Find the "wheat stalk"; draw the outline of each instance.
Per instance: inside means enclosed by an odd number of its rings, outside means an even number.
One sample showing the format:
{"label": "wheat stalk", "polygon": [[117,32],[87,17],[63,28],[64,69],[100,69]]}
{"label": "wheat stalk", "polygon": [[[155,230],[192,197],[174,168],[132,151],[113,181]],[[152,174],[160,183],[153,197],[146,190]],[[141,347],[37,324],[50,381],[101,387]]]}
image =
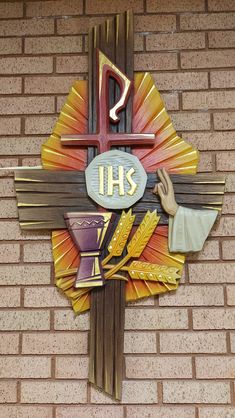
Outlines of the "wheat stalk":
{"label": "wheat stalk", "polygon": [[142,221],[131,240],[127,246],[127,250],[128,252],[126,256],[116,265],[110,270],[106,273],[105,278],[107,279],[117,272],[120,268],[124,266],[130,258],[138,258],[146,246],[156,227],[160,219],[155,210],[151,213],[149,210]]}
{"label": "wheat stalk", "polygon": [[145,262],[139,261],[133,261],[128,267],[128,272],[131,278],[134,279],[155,281],[172,284],[177,284],[176,280],[182,277],[178,274],[179,268],[162,265],[153,264]]}
{"label": "wheat stalk", "polygon": [[152,213],[148,210],[142,221],[131,240],[128,244],[127,249],[128,253],[132,258],[136,258],[140,257],[141,254],[146,246],[154,231],[160,219],[160,216],[157,216],[157,214],[156,210],[152,212]]}
{"label": "wheat stalk", "polygon": [[108,263],[108,262],[112,257],[116,257],[121,256],[125,247],[128,238],[132,228],[135,219],[135,215],[132,215],[132,211],[131,209],[126,213],[123,211],[111,240],[108,246],[108,249],[109,253],[106,257],[102,262],[103,266]]}

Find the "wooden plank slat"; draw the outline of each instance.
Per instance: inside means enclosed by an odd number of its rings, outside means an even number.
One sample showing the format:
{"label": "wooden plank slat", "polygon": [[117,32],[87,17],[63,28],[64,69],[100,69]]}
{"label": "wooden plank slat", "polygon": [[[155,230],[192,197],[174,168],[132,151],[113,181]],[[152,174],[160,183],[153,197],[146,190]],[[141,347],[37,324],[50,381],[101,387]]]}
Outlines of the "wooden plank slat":
{"label": "wooden plank slat", "polygon": [[35,206],[58,207],[62,206],[65,207],[77,206],[85,208],[87,210],[92,207],[96,207],[96,205],[92,203],[93,202],[86,197],[82,197],[80,194],[72,194],[54,193],[53,196],[46,193],[36,193],[38,194],[30,193],[31,194],[24,193],[20,193],[18,197],[18,207],[24,206],[33,207]]}
{"label": "wooden plank slat", "polygon": [[105,285],[104,294],[104,387],[106,392],[112,396],[113,395],[114,373],[114,343],[113,345],[115,330],[114,318],[115,300],[116,296],[113,281],[111,281]]}
{"label": "wooden plank slat", "polygon": [[47,183],[21,182],[17,182],[15,187],[16,191],[19,195],[20,197],[20,194],[25,192],[29,194],[32,193],[39,193],[51,194],[53,195],[59,193],[63,193],[65,196],[71,194],[77,194],[81,197],[87,197],[86,187],[85,182],[83,183]]}
{"label": "wooden plank slat", "polygon": [[104,369],[104,315],[105,313],[104,308],[104,304],[105,290],[102,288],[91,291],[96,294],[96,312],[95,316],[96,320],[96,348],[95,371],[95,383],[99,388],[104,388],[104,381],[103,377]]}
{"label": "wooden plank slat", "polygon": [[[205,185],[214,183],[217,184],[225,184],[225,176],[223,175],[206,174],[186,175],[179,175],[171,174],[170,176],[173,183],[174,184],[203,184]],[[156,173],[148,173],[147,187],[149,188],[153,188],[158,181],[159,183],[159,179]]]}
{"label": "wooden plank slat", "polygon": [[31,169],[25,170],[15,170],[15,182],[32,182],[36,184],[37,182],[54,183],[78,183],[85,184],[85,171],[60,171],[62,170],[54,171],[47,170]]}
{"label": "wooden plank slat", "polygon": [[[175,192],[175,199],[178,204],[188,204],[188,203],[200,205],[208,204],[222,205],[223,199],[223,195],[221,194],[192,194],[186,193],[184,194]],[[160,204],[160,200],[158,195],[153,194],[152,191],[147,190],[144,195],[142,199],[139,201],[140,203],[135,204],[135,207],[146,202],[155,204],[158,203]]]}

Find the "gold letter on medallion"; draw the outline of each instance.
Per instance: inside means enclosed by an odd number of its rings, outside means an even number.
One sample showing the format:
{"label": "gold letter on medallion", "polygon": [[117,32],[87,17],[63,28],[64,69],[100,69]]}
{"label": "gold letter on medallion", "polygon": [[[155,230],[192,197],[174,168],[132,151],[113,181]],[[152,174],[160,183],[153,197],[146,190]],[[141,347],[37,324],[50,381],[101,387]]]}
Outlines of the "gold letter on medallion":
{"label": "gold letter on medallion", "polygon": [[107,194],[108,196],[112,196],[113,194],[113,186],[119,185],[119,195],[122,196],[125,194],[124,187],[124,170],[123,166],[118,166],[118,179],[116,180],[113,179],[113,168],[112,166],[108,166],[108,190]]}
{"label": "gold letter on medallion", "polygon": [[131,177],[135,172],[135,169],[133,167],[127,172],[126,177],[126,178],[129,183],[131,187],[129,191],[127,193],[131,196],[135,193],[137,186],[137,184],[135,183]]}
{"label": "gold letter on medallion", "polygon": [[98,167],[99,171],[99,194],[104,195],[104,166],[100,166]]}

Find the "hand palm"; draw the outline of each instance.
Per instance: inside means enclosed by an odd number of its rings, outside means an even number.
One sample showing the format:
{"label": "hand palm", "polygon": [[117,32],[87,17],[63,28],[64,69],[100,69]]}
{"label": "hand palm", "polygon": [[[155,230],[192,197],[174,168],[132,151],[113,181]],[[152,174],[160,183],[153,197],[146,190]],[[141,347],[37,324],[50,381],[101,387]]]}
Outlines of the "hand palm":
{"label": "hand palm", "polygon": [[160,197],[163,208],[168,214],[174,216],[178,208],[178,206],[175,200],[175,198],[173,186],[172,182],[166,170],[163,168],[164,169],[159,169],[158,168],[157,173],[161,182],[156,185],[155,186],[153,193],[158,194]]}

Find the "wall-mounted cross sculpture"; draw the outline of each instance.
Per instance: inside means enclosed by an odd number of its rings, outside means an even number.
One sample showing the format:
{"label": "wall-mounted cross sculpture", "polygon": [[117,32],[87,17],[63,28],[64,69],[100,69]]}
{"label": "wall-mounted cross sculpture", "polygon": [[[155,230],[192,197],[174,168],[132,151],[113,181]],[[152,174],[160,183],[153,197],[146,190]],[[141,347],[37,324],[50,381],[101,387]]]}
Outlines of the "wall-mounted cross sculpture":
{"label": "wall-mounted cross sculpture", "polygon": [[[155,135],[151,134],[132,134],[132,109],[131,82],[134,78],[133,67],[133,21],[131,12],[127,12],[93,28],[89,34],[89,89],[86,83],[89,96],[88,124],[79,131],[78,109],[81,105],[76,88],[74,102],[66,104],[62,124],[59,116],[58,126],[69,129],[65,132],[87,132],[87,134],[71,135],[55,132],[45,144],[43,161],[47,170],[24,170],[17,172],[15,178],[19,212],[20,224],[23,229],[40,229],[63,230],[55,233],[55,237],[64,234],[70,239],[64,220],[65,212],[97,212],[97,206],[87,195],[85,183],[84,167],[90,164],[96,153],[96,146],[100,154],[114,146],[123,148],[130,145],[150,145],[146,152],[151,153]],[[103,288],[90,290],[90,303],[80,309],[73,309],[78,313],[90,308],[90,340],[89,347],[90,363],[89,380],[115,398],[120,399],[123,373],[123,346],[125,301],[137,299],[143,295],[127,299],[124,280],[107,280]],[[197,176],[176,174],[172,176],[178,204],[194,205],[198,208],[207,207],[221,207],[224,184],[224,180],[214,176]],[[161,217],[159,224],[168,225],[168,216],[161,207],[161,202],[152,193],[157,177],[156,172],[149,173],[144,197],[133,206],[133,213],[136,217],[134,222],[138,225],[147,209],[152,210],[157,209]],[[190,146],[183,148],[182,155],[179,151],[179,137],[174,155],[171,147],[175,145],[172,135],[172,125],[168,119],[169,134],[163,145],[164,165],[168,152],[165,148],[169,145],[170,151],[170,159],[175,157],[176,163],[175,167],[185,169],[184,163],[195,167],[196,163],[193,159],[196,153]],[[87,160],[81,170],[76,172],[74,166],[67,165],[68,159],[82,147],[88,147]],[[69,277],[71,287],[66,288],[67,282],[63,282],[64,276],[59,276],[61,288],[72,301],[75,291],[73,278]],[[143,103],[151,95],[152,87],[146,83],[140,95]],[[146,113],[149,109],[145,108],[140,118],[147,127]],[[56,262],[66,256],[67,246],[64,254],[54,254]],[[159,129],[161,138],[162,130],[167,131],[164,122]],[[162,111],[158,113],[158,108],[153,117],[155,122]],[[109,127],[110,120],[116,125],[115,130]],[[66,146],[61,148],[61,144],[74,146],[72,151]],[[55,165],[55,158],[63,163]],[[87,114],[83,107],[83,120]],[[145,73],[143,77],[143,85],[147,78]],[[161,144],[157,143],[157,154]],[[86,93],[82,99],[85,104]],[[147,295],[160,293],[156,291]],[[86,154],[82,151],[84,160]],[[108,91],[109,80],[111,85]],[[125,151],[130,151],[128,146]],[[114,101],[114,105],[108,105]]]}

